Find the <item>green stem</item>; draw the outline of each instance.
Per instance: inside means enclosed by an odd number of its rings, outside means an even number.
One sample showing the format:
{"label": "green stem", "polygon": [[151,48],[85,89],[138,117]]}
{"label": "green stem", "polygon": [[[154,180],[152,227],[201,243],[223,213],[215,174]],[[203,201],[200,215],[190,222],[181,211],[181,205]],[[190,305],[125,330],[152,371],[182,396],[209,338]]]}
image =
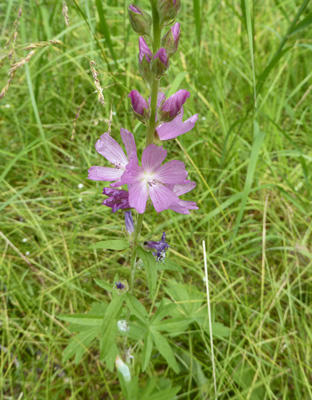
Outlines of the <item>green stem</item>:
{"label": "green stem", "polygon": [[[150,118],[147,126],[146,147],[153,142],[156,125],[156,121],[157,103],[159,87],[159,79],[153,78],[151,89],[151,107],[150,105],[151,113]],[[129,288],[132,295],[135,274],[136,254],[137,254],[138,242],[140,234],[144,216],[144,214],[139,214],[132,244],[131,258],[130,265],[130,270],[131,274]],[[155,0],[152,1],[153,31],[153,49],[154,53],[159,49],[161,40],[161,29],[160,22]]]}
{"label": "green stem", "polygon": [[[151,106],[150,104],[151,113],[147,129],[146,143],[146,147],[153,142],[156,125],[156,121],[157,103],[159,88],[159,79],[154,77],[152,82],[151,89]],[[159,16],[156,5],[156,1],[152,1],[152,6],[153,28],[153,49],[154,55],[160,47],[161,39],[161,28],[160,23]]]}
{"label": "green stem", "polygon": [[131,271],[129,290],[130,288],[130,292],[132,295],[134,281],[135,269],[136,257],[138,245],[138,240],[143,222],[144,214],[139,214],[136,227],[135,229],[134,236],[132,243],[131,259],[130,264],[130,273]]}

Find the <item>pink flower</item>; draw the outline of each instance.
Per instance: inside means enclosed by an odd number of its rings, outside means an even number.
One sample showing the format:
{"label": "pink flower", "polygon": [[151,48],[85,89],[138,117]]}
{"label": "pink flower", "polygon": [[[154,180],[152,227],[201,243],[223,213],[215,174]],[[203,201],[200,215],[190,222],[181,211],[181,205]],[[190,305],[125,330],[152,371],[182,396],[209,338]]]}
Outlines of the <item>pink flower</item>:
{"label": "pink flower", "polygon": [[[198,209],[196,202],[182,200],[178,199],[180,200],[176,203],[170,206],[169,209],[182,214],[190,214],[189,210]],[[168,186],[173,192],[175,195],[180,196],[186,193],[187,193],[196,187],[196,183],[191,181],[185,181],[185,182],[178,184],[172,185],[168,185]]]}
{"label": "pink flower", "polygon": [[194,128],[196,122],[198,118],[198,113],[192,116],[184,122],[182,120],[184,111],[182,106],[180,113],[171,121],[163,123],[156,128],[157,133],[161,141],[168,140],[172,139],[189,131]]}
{"label": "pink flower", "polygon": [[142,156],[142,166],[138,166],[138,160],[136,156],[131,157],[130,161],[126,169],[121,178],[119,185],[129,184],[129,206],[135,208],[141,215],[145,211],[147,200],[150,197],[156,211],[160,212],[181,201],[176,194],[166,185],[175,184],[185,181],[188,174],[182,161],[173,160],[161,165],[167,155],[167,151],[160,146],[151,144],[144,149]]}
{"label": "pink flower", "polygon": [[96,143],[95,147],[98,153],[107,159],[115,168],[96,166],[92,166],[88,171],[88,179],[99,181],[117,181],[110,186],[120,186],[119,181],[125,170],[130,158],[134,160],[137,159],[135,141],[132,133],[122,128],[120,131],[121,136],[127,152],[128,158],[126,156],[120,145],[107,133],[104,133]]}

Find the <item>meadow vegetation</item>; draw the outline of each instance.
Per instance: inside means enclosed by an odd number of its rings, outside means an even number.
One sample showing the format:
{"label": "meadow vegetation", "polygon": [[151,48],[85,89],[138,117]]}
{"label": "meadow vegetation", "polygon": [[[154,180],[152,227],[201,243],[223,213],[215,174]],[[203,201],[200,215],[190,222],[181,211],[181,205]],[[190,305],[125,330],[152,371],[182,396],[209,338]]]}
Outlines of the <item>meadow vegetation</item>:
{"label": "meadow vegetation", "polygon": [[[148,213],[144,220],[142,234],[144,240],[159,240],[165,230],[170,248],[167,253],[173,269],[159,271],[156,302],[166,297],[178,304],[186,315],[207,312],[202,242],[206,241],[214,338],[214,353],[218,399],[283,400],[312,399],[312,288],[311,284],[312,244],[311,168],[312,156],[311,114],[312,10],[309,0],[219,1],[183,0],[179,18],[181,33],[179,50],[172,59],[168,75],[162,79],[161,87],[169,96],[182,87],[192,93],[184,113],[189,117],[198,112],[199,118],[194,130],[166,144],[172,159],[181,158],[197,186],[191,193],[199,208],[186,216],[169,210],[160,214]],[[95,142],[107,129],[112,111],[111,133],[116,139],[122,126],[134,133],[140,153],[143,147],[144,128],[133,116],[128,94],[133,89],[148,94],[138,71],[138,38],[130,28],[127,10],[129,2],[122,0],[76,0],[67,2],[70,24],[65,26],[62,1],[8,0],[0,3],[0,57],[6,54],[5,46],[22,3],[23,7],[13,59],[4,59],[0,74],[0,91],[6,84],[11,63],[25,58],[29,51],[22,49],[31,43],[58,39],[64,44],[39,47],[28,63],[19,68],[0,104],[1,265],[0,270],[1,317],[0,326],[0,398],[33,400],[86,399],[123,399],[115,370],[101,361],[96,340],[81,351],[75,364],[75,351],[64,358],[64,351],[73,333],[69,324],[57,316],[74,313],[101,312],[99,303],[110,300],[111,294],[94,280],[113,283],[116,276],[129,278],[129,252],[89,249],[94,242],[124,237],[123,216],[103,206],[102,183],[87,180],[87,170],[92,165],[105,165],[94,149]],[[179,387],[175,399],[214,399],[214,389],[208,325],[199,319],[186,327],[182,320],[166,337],[172,347],[180,373],[175,373],[159,352],[155,351],[145,372],[141,371],[142,340],[132,340],[133,363],[142,385],[159,375],[156,387]],[[142,303],[149,305],[145,275],[140,269],[136,277],[134,293]],[[90,68],[90,60],[95,61],[106,105],[99,104]],[[78,108],[86,99],[76,123],[72,139],[73,122]],[[140,5],[148,9],[149,0],[140,0]]]}

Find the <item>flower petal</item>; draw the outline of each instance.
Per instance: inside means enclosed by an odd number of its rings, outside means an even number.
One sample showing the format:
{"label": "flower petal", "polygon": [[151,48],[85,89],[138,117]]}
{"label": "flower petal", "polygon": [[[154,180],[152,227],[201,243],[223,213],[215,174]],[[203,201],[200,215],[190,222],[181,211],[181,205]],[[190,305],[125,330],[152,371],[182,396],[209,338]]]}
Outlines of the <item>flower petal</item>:
{"label": "flower petal", "polygon": [[156,211],[159,212],[169,208],[172,205],[178,202],[179,198],[167,187],[157,182],[151,186],[149,186],[149,193],[153,204]]}
{"label": "flower petal", "polygon": [[93,166],[89,168],[88,173],[88,179],[98,181],[114,181],[119,180],[122,175],[124,171],[120,169],[112,168],[97,166]]}
{"label": "flower petal", "polygon": [[166,157],[167,155],[167,151],[160,146],[156,146],[155,144],[149,144],[144,150],[142,156],[142,165],[144,172],[150,173],[153,172],[158,169]]}
{"label": "flower petal", "polygon": [[160,140],[168,140],[172,139],[189,131],[194,127],[196,122],[198,118],[198,114],[194,115],[182,123],[183,113],[183,108],[182,106],[181,113],[176,116],[172,121],[165,123],[161,124],[160,126],[156,128]]}
{"label": "flower petal", "polygon": [[176,195],[180,196],[192,190],[196,187],[196,183],[191,181],[187,181],[187,179],[185,182],[177,184],[175,184],[172,190]]}
{"label": "flower petal", "polygon": [[132,184],[129,188],[129,201],[130,207],[132,207],[136,209],[138,213],[142,214],[145,210],[148,197],[148,189],[146,183],[142,182]]}
{"label": "flower petal", "polygon": [[182,214],[190,214],[190,211],[188,210],[198,209],[196,202],[180,200],[179,202],[170,206],[169,205],[169,209]]}
{"label": "flower petal", "polygon": [[125,129],[121,128],[120,133],[127,152],[128,159],[132,158],[137,161],[137,152],[134,136],[131,132]]}
{"label": "flower petal", "polygon": [[107,133],[104,133],[96,143],[95,147],[98,153],[104,156],[107,160],[113,164],[118,168],[122,167],[124,170],[128,162],[128,160],[119,144]]}
{"label": "flower petal", "polygon": [[155,179],[160,182],[166,184],[172,184],[176,183],[183,182],[186,180],[188,174],[186,170],[185,169],[185,165],[182,161],[176,160],[172,160],[159,167],[155,172],[154,175]]}
{"label": "flower petal", "polygon": [[126,170],[121,177],[120,183],[119,186],[121,186],[125,184],[129,184],[138,183],[141,179],[143,172],[143,171],[142,167],[138,165],[138,162],[134,155],[132,156],[126,168]]}

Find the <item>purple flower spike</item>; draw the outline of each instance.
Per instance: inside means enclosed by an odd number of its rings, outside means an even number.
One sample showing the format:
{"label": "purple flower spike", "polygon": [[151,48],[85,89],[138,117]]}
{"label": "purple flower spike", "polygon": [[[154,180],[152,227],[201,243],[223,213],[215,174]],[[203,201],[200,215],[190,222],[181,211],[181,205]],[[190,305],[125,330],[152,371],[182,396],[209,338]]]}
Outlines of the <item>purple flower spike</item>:
{"label": "purple flower spike", "polygon": [[134,224],[131,211],[126,211],[125,214],[125,224],[127,232],[131,235],[134,231]]}
{"label": "purple flower spike", "polygon": [[148,118],[149,116],[149,106],[145,99],[144,98],[138,91],[134,90],[127,96],[131,99],[133,110],[138,116],[144,117],[144,119]]}
{"label": "purple flower spike", "polygon": [[112,208],[112,213],[116,212],[120,209],[128,209],[130,208],[129,201],[129,195],[128,191],[115,189],[108,187],[107,187],[103,189],[103,194],[107,196],[108,196],[108,198],[104,200],[102,204],[108,207]]}
{"label": "purple flower spike", "polygon": [[169,114],[169,118],[175,117],[180,111],[186,100],[186,99],[190,97],[190,93],[187,90],[181,89],[180,90],[168,98],[163,104],[161,108],[161,113],[164,114]]}
{"label": "purple flower spike", "polygon": [[141,64],[143,60],[144,55],[149,64],[152,58],[152,53],[145,40],[143,37],[140,37],[139,40],[139,60]]}
{"label": "purple flower spike", "polygon": [[185,121],[182,121],[184,111],[182,106],[180,113],[171,121],[164,123],[157,127],[156,130],[161,141],[162,140],[169,140],[177,137],[193,129],[198,118],[198,114],[194,115]]}
{"label": "purple flower spike", "polygon": [[157,241],[148,241],[144,242],[145,247],[150,250],[156,250],[156,252],[153,252],[153,255],[156,256],[157,261],[162,261],[164,260],[166,251],[169,247],[168,243],[165,240],[166,236],[165,232],[164,232],[160,241],[156,242]]}
{"label": "purple flower spike", "polygon": [[115,168],[111,168],[98,166],[92,166],[88,171],[88,179],[99,181],[117,181],[111,185],[114,186],[120,186],[118,183],[128,164],[128,160],[133,154],[136,158],[136,147],[133,134],[125,129],[122,128],[120,132],[123,141],[127,151],[128,159],[126,156],[120,145],[108,133],[104,133],[96,143],[95,147],[98,153],[107,159]]}
{"label": "purple flower spike", "polygon": [[130,161],[119,183],[119,187],[125,184],[129,184],[129,202],[130,206],[136,209],[140,214],[144,213],[146,207],[146,203],[149,197],[150,197],[156,211],[160,212],[168,208],[179,201],[178,196],[173,193],[174,192],[165,185],[170,184],[175,184],[180,182],[184,182],[188,174],[182,161],[173,160],[161,165],[167,155],[167,151],[160,146],[151,144],[144,149],[142,156],[142,167],[138,165],[138,160],[134,156]]}

